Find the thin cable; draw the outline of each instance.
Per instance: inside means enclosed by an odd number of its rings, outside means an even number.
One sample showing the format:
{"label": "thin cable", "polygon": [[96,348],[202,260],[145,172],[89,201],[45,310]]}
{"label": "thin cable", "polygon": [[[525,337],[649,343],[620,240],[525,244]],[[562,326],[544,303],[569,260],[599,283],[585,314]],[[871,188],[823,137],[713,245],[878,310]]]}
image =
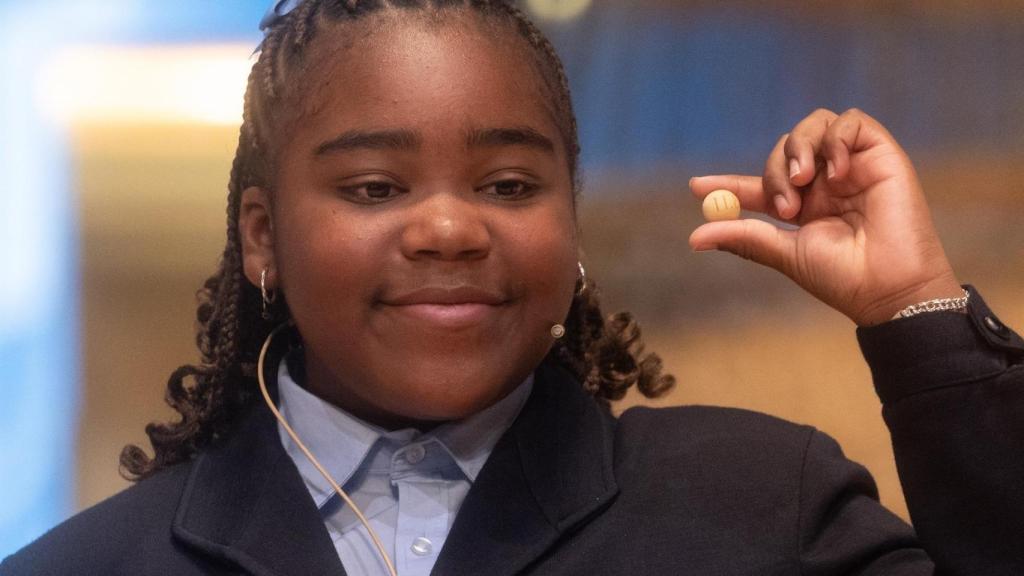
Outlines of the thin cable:
{"label": "thin cable", "polygon": [[280,413],[270,396],[263,377],[263,366],[266,353],[273,338],[278,332],[287,327],[287,324],[282,324],[270,332],[262,347],[258,358],[257,371],[258,381],[264,400],[278,421],[296,444],[337,493],[356,515],[368,532],[378,552],[384,561],[390,576],[397,576],[396,570],[381,541],[377,534],[370,525],[362,512],[319,462],[305,445]]}

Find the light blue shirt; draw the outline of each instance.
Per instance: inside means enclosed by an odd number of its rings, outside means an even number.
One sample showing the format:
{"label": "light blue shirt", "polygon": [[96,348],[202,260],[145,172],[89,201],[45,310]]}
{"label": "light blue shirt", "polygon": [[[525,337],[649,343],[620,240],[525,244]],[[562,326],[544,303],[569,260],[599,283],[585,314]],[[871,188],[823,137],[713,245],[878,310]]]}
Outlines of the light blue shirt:
{"label": "light blue shirt", "polygon": [[[291,377],[284,358],[278,368],[280,412],[319,461],[360,508],[379,537],[401,576],[428,575],[436,562],[462,502],[498,440],[516,418],[533,388],[532,376],[498,403],[461,421],[445,423],[424,434],[410,428],[390,432],[355,417],[303,389]],[[345,570],[351,576],[387,575],[387,570],[367,531],[279,424],[279,433],[284,448],[295,463],[325,523]]]}

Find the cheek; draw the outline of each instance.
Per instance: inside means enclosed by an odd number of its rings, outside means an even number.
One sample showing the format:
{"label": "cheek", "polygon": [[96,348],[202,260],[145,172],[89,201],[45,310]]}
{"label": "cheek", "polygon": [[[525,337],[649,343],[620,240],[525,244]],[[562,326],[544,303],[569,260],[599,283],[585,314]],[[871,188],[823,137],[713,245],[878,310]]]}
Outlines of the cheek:
{"label": "cheek", "polygon": [[553,323],[562,321],[568,310],[575,289],[578,251],[574,222],[571,209],[552,209],[548,213],[518,221],[503,244],[507,246],[506,257],[509,267],[531,295],[537,313]]}
{"label": "cheek", "polygon": [[381,256],[387,250],[388,236],[372,221],[360,222],[330,209],[322,208],[298,213],[280,223],[276,246],[277,259],[281,272],[282,288],[297,322],[312,321],[329,316],[335,320],[351,320],[361,312],[372,297],[376,279],[380,276]]}

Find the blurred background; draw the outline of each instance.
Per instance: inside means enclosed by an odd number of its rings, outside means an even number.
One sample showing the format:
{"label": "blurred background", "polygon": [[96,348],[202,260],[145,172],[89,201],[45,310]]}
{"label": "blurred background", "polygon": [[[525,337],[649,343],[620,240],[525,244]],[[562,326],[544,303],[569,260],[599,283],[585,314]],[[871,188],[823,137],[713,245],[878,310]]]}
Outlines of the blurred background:
{"label": "blurred background", "polygon": [[[582,137],[584,262],[603,293],[607,311],[632,310],[643,325],[649,350],[659,352],[680,383],[668,397],[652,402],[629,396],[618,409],[634,404],[713,404],[751,408],[815,426],[838,438],[848,455],[874,472],[884,504],[906,517],[889,441],[851,323],[772,272],[724,254],[692,254],[685,241],[701,215],[685,184],[690,176],[718,172],[758,173],[777,138],[813,109],[860,107],[883,122],[907,149],[921,174],[940,233],[961,281],[974,283],[1008,324],[1024,328],[1024,155],[1024,2],[1012,0],[942,0],[721,2],[674,0],[532,0],[524,3],[559,48],[570,76]],[[231,0],[0,1],[0,249],[5,277],[0,283],[0,387],[4,398],[0,437],[0,558],[62,520],[128,486],[118,475],[117,456],[127,442],[146,446],[145,423],[174,416],[161,400],[168,375],[176,366],[195,361],[195,293],[217,263],[225,238],[226,185],[237,136],[250,57],[260,38],[257,23],[270,2]]]}

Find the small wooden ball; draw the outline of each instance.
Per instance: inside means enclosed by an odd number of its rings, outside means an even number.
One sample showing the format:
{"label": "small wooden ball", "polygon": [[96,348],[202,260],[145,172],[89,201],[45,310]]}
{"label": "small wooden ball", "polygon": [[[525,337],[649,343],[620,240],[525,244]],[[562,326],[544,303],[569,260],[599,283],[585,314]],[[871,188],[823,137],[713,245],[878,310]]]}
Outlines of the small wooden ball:
{"label": "small wooden ball", "polygon": [[738,197],[731,191],[724,189],[720,189],[711,192],[704,198],[702,206],[703,215],[707,221],[712,222],[730,220],[735,220],[739,218],[741,209]]}

